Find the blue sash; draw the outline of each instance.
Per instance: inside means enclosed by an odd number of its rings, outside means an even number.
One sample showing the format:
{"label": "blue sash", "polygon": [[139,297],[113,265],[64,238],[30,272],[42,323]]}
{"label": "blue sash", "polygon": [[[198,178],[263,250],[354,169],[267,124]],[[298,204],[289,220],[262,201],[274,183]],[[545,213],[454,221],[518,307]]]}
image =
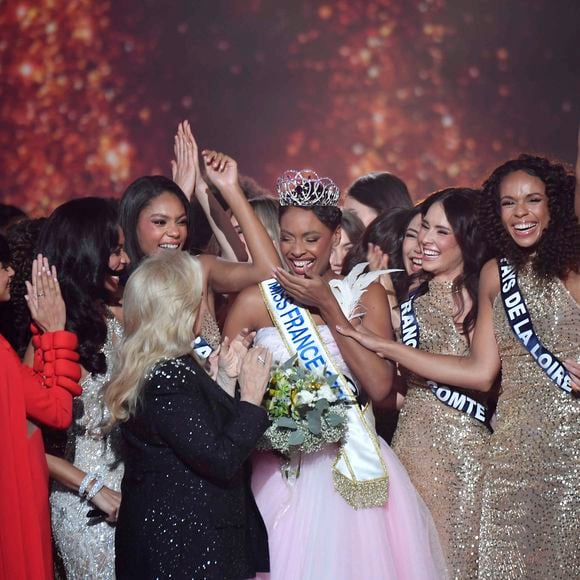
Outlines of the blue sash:
{"label": "blue sash", "polygon": [[[480,403],[465,393],[457,390],[449,385],[441,384],[431,380],[427,380],[427,385],[438,400],[449,407],[467,414],[468,415],[479,422],[484,424],[489,427],[489,422],[490,418],[489,411],[486,406]],[[414,309],[414,301],[417,297],[419,293],[412,293],[409,298],[400,304],[401,330],[402,342],[406,345],[414,348],[418,348],[420,343],[420,331],[419,324]]]}
{"label": "blue sash", "polygon": [[568,394],[572,392],[570,374],[558,358],[544,346],[535,332],[528,309],[517,280],[517,272],[507,259],[503,258],[498,261],[499,269],[501,298],[509,325],[518,340],[524,347],[542,370],[558,388]]}

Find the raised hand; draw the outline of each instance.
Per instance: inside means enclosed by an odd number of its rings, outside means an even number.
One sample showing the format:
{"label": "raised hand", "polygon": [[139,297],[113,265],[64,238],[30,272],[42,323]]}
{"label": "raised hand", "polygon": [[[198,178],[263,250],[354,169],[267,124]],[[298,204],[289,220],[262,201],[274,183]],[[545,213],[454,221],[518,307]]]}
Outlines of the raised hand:
{"label": "raised hand", "polygon": [[251,332],[245,327],[232,341],[227,337],[222,341],[218,360],[218,373],[221,372],[230,378],[237,378],[239,374],[244,359],[255,337],[255,332]]}
{"label": "raised hand", "polygon": [[369,243],[367,249],[367,254],[366,258],[369,265],[368,267],[370,271],[376,271],[386,269],[388,269],[389,258],[388,254],[384,253],[379,246],[375,244]]}
{"label": "raised hand", "polygon": [[174,141],[174,151],[175,159],[171,161],[172,173],[173,181],[179,185],[189,199],[191,199],[197,184],[200,174],[197,145],[190,128],[188,120],[179,123],[177,132]]}
{"label": "raised hand", "polygon": [[323,310],[331,304],[336,302],[329,285],[321,276],[307,274],[303,277],[287,272],[281,268],[276,268],[274,275],[281,285],[292,298],[304,305],[314,307]]}
{"label": "raised hand", "polygon": [[32,267],[32,278],[31,282],[26,281],[27,294],[25,298],[33,320],[42,331],[49,332],[64,330],[66,322],[66,307],[62,297],[55,267],[50,267],[47,258],[39,254],[34,260]]}
{"label": "raised hand", "polygon": [[254,347],[247,352],[242,365],[238,381],[240,385],[240,399],[256,405],[260,405],[267,387],[269,381],[272,362],[272,354],[266,347]]}
{"label": "raised hand", "polygon": [[232,158],[222,153],[211,150],[204,150],[202,154],[208,178],[221,190],[226,190],[234,186],[238,186],[238,170],[236,161]]}

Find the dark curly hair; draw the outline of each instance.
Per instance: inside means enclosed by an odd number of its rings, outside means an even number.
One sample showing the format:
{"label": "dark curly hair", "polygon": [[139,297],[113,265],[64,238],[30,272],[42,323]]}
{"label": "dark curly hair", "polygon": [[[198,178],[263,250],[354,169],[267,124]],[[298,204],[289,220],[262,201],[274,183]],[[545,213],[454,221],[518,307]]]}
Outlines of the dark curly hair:
{"label": "dark curly hair", "polygon": [[[505,257],[519,270],[531,260],[534,271],[542,277],[564,277],[571,271],[578,272],[580,267],[580,229],[574,208],[574,198],[575,178],[562,165],[552,162],[545,158],[523,154],[516,159],[511,160],[496,168],[484,184],[479,210],[481,227],[486,233],[495,257]],[[500,187],[505,176],[517,171],[521,171],[538,178],[544,183],[547,197],[550,217],[549,223],[536,246],[531,249],[521,248],[508,233],[501,220]]]}
{"label": "dark curly hair", "polygon": [[78,335],[80,362],[91,373],[103,373],[107,371],[105,355],[101,351],[107,337],[106,319],[109,315],[105,305],[115,302],[105,287],[106,277],[110,272],[108,264],[110,256],[119,247],[118,213],[114,202],[103,198],[88,197],[72,200],[58,207],[43,226],[37,249],[48,258],[49,263],[56,266],[62,293],[67,309],[66,328]]}
{"label": "dark curly hair", "polygon": [[184,251],[189,249],[191,234],[191,208],[190,203],[185,194],[177,184],[164,176],[156,175],[141,177],[131,183],[124,192],[119,207],[119,221],[125,235],[125,249],[131,263],[130,270],[136,269],[141,261],[145,256],[139,244],[137,234],[137,225],[141,211],[150,204],[152,200],[165,193],[169,193],[175,196],[182,204],[187,217],[187,226],[188,236],[183,247]]}
{"label": "dark curly hair", "polygon": [[482,266],[490,257],[489,249],[482,236],[478,221],[478,204],[482,191],[468,188],[448,188],[431,194],[422,204],[421,209],[423,217],[435,203],[442,203],[445,213],[461,251],[463,262],[463,271],[453,282],[455,290],[454,299],[458,308],[458,317],[463,314],[465,306],[462,294],[459,290],[465,288],[472,302],[472,306],[464,318],[462,326],[463,333],[469,343],[469,334],[474,327],[477,317],[479,277]]}
{"label": "dark curly hair", "polygon": [[340,208],[336,206],[280,206],[279,211],[279,220],[291,207],[297,207],[301,209],[313,212],[319,221],[333,232],[341,224],[342,212]]}
{"label": "dark curly hair", "polygon": [[389,210],[381,214],[370,223],[358,243],[354,245],[346,256],[342,274],[347,275],[356,264],[367,261],[367,250],[369,242],[381,248],[382,252],[389,256],[389,268],[402,269],[402,272],[391,273],[391,277],[397,298],[400,302],[407,294],[409,283],[409,277],[405,271],[402,252],[402,246],[407,228],[409,224],[415,216],[421,213],[421,207],[417,206],[409,209],[405,208]]}
{"label": "dark curly hair", "polygon": [[30,280],[32,263],[35,256],[35,250],[42,226],[47,218],[30,219],[26,218],[14,223],[11,227],[7,236],[7,241],[11,251],[12,263],[15,273],[11,283],[11,297],[7,307],[7,316],[10,320],[10,325],[2,333],[22,359],[31,339],[30,324],[31,320],[30,313],[25,299],[26,291],[25,281]]}

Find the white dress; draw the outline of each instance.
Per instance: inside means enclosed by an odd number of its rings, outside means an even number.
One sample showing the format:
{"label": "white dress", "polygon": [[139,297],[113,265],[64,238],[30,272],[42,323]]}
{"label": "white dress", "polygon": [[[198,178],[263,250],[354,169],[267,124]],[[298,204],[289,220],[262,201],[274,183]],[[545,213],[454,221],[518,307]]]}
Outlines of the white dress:
{"label": "white dress", "polygon": [[[381,438],[380,446],[388,470],[389,482],[388,501],[384,507],[355,510],[335,491],[332,478],[332,467],[337,455],[337,445],[330,445],[319,452],[302,456],[299,477],[287,479],[281,474],[281,458],[270,451],[254,453],[252,485],[257,503],[267,527],[269,539],[271,573],[257,577],[275,580],[418,580],[433,580],[447,577],[443,555],[430,513],[414,488],[404,468],[388,445]],[[276,361],[283,362],[290,356],[276,329],[269,326],[258,331],[254,344],[269,347]],[[334,361],[345,374],[350,374],[328,327],[318,326],[321,337]]]}
{"label": "white dress", "polygon": [[[102,350],[106,357],[107,369],[106,374],[88,374],[81,383],[83,394],[74,401],[73,414],[73,424],[68,432],[65,459],[87,473],[92,472],[102,476],[107,487],[119,492],[123,473],[123,465],[120,461],[117,445],[120,441],[118,429],[106,437],[101,427],[107,422],[109,415],[103,400],[103,388],[110,378],[115,350],[122,337],[122,326],[115,318],[107,318],[107,339]],[[53,536],[66,571],[67,580],[86,579],[105,580],[114,578],[115,542],[115,527],[101,519],[92,523],[87,514],[94,506],[79,497],[78,493],[54,482],[50,499]]]}

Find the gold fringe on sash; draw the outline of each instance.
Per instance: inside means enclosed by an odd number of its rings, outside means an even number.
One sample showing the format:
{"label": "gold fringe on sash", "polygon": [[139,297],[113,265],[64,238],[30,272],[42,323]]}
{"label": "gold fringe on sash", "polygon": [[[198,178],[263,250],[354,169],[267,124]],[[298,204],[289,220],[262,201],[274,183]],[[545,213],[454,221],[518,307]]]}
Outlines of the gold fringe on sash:
{"label": "gold fringe on sash", "polygon": [[[292,309],[299,308],[304,320],[308,322],[309,331],[318,344],[320,351],[324,352],[328,370],[339,376],[338,380],[342,389],[347,393],[352,402],[352,406],[347,413],[348,430],[332,469],[334,486],[336,490],[354,510],[384,506],[388,498],[389,479],[376,431],[370,426],[363,410],[359,407],[352,389],[330,356],[311,317],[309,311],[292,303]],[[277,310],[269,291],[268,285],[275,283],[274,278],[258,284],[273,322],[289,352],[294,355],[296,351],[286,334],[286,330],[278,318],[285,309]],[[367,412],[372,413],[370,407]]]}

